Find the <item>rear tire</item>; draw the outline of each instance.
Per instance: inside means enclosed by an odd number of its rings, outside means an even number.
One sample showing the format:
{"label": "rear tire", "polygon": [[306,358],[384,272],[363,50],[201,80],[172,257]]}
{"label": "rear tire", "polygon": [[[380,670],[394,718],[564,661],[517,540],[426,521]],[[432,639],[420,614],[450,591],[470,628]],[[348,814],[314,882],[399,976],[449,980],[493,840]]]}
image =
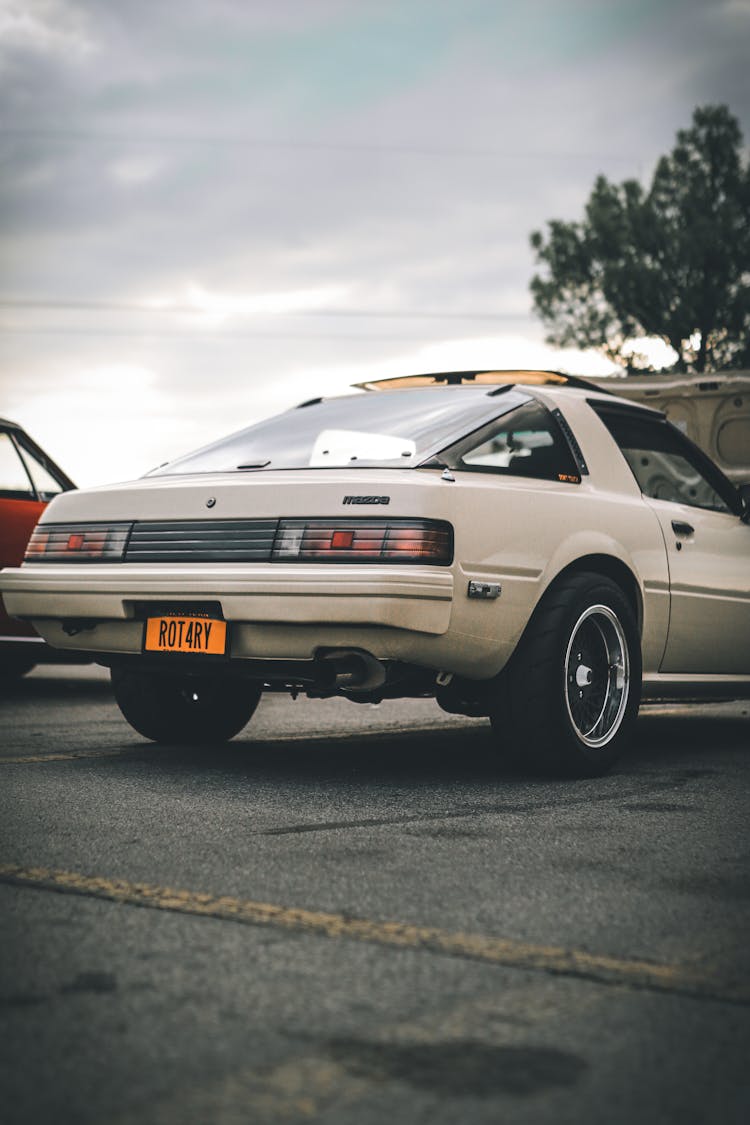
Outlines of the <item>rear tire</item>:
{"label": "rear tire", "polygon": [[9,656],[0,658],[0,684],[12,684],[21,678],[34,668],[36,664],[34,660],[20,657]]}
{"label": "rear tire", "polygon": [[113,668],[111,676],[115,699],[124,717],[135,730],[146,738],[161,744],[205,745],[222,743],[230,739],[244,727],[254,713],[261,696],[261,688],[252,682],[218,676],[175,676]]}
{"label": "rear tire", "polygon": [[506,753],[520,766],[541,771],[580,777],[601,775],[609,771],[627,746],[637,714],[640,700],[642,669],[638,630],[632,606],[617,583],[597,573],[580,572],[564,577],[545,594],[532,617],[514,655],[503,673],[490,715],[493,731]]}

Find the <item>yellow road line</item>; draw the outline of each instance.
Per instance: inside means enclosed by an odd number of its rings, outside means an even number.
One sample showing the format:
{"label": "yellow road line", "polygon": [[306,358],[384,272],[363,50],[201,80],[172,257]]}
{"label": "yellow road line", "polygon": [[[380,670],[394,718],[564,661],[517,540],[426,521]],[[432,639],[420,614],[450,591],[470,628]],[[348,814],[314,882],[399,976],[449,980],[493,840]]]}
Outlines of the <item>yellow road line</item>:
{"label": "yellow road line", "polygon": [[404,949],[425,951],[502,966],[593,980],[601,983],[750,1005],[750,988],[747,984],[727,983],[711,974],[680,965],[610,957],[562,947],[537,945],[518,941],[396,922],[384,922],[209,894],[45,868],[0,864],[0,882],[66,893],[73,893],[118,903],[237,922],[250,925],[267,926],[335,938],[344,938]]}

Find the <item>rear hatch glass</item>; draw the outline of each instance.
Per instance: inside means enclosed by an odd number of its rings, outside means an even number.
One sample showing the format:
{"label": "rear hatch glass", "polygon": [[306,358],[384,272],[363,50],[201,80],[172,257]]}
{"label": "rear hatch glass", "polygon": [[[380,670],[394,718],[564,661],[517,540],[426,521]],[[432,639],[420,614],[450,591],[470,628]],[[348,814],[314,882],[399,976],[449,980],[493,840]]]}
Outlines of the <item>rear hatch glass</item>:
{"label": "rear hatch glass", "polygon": [[497,396],[483,388],[447,387],[424,390],[414,389],[377,394],[369,393],[313,402],[261,422],[152,471],[148,476],[263,470],[344,467],[413,467],[462,436],[529,400],[529,394],[509,388]]}

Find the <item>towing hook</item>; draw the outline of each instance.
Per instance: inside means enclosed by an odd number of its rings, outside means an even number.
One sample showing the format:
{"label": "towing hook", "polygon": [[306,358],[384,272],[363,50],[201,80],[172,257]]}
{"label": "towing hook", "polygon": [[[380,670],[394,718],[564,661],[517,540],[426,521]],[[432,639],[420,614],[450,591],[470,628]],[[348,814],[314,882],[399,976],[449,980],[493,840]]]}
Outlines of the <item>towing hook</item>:
{"label": "towing hook", "polygon": [[89,619],[67,619],[62,622],[61,627],[63,632],[69,637],[73,637],[87,631],[93,631],[99,623],[98,621]]}

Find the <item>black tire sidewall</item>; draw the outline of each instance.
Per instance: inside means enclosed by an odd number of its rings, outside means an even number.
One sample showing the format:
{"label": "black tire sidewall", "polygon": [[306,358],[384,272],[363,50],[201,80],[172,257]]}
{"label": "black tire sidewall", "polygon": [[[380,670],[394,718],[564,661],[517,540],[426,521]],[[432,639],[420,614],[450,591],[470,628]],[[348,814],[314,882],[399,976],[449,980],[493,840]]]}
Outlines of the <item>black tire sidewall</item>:
{"label": "black tire sidewall", "polygon": [[[607,581],[583,594],[572,604],[563,638],[562,652],[558,652],[560,658],[559,671],[558,707],[569,750],[567,757],[575,769],[580,758],[596,773],[605,772],[618,758],[631,735],[640,700],[640,686],[642,673],[640,643],[636,624],[628,601],[614,583]],[[627,644],[629,671],[628,698],[620,724],[611,739],[602,747],[591,747],[581,739],[571,720],[566,702],[565,657],[572,632],[582,613],[591,605],[601,605],[610,609],[616,616],[623,630]]]}
{"label": "black tire sidewall", "polygon": [[16,683],[36,666],[36,662],[32,659],[28,659],[21,657],[8,656],[0,658],[0,684],[12,684]]}
{"label": "black tire sidewall", "polygon": [[[636,620],[629,600],[616,583],[602,575],[580,572],[558,582],[541,600],[507,669],[505,700],[505,709],[510,718],[515,741],[514,756],[550,772],[592,777],[607,772],[621,754],[630,737],[639,707],[642,672],[640,641]],[[618,618],[628,647],[629,677],[628,700],[618,728],[609,741],[601,747],[591,747],[581,739],[571,719],[566,702],[565,657],[575,626],[587,608],[599,605],[606,606]]]}
{"label": "black tire sidewall", "polygon": [[[150,740],[163,744],[202,745],[225,742],[239,732],[249,720],[258,704],[261,694],[261,687],[249,681],[215,676],[193,677],[161,674],[129,669],[112,668],[111,675],[115,699],[124,717],[137,732]],[[191,705],[186,697],[193,690],[203,697],[199,705]]]}

